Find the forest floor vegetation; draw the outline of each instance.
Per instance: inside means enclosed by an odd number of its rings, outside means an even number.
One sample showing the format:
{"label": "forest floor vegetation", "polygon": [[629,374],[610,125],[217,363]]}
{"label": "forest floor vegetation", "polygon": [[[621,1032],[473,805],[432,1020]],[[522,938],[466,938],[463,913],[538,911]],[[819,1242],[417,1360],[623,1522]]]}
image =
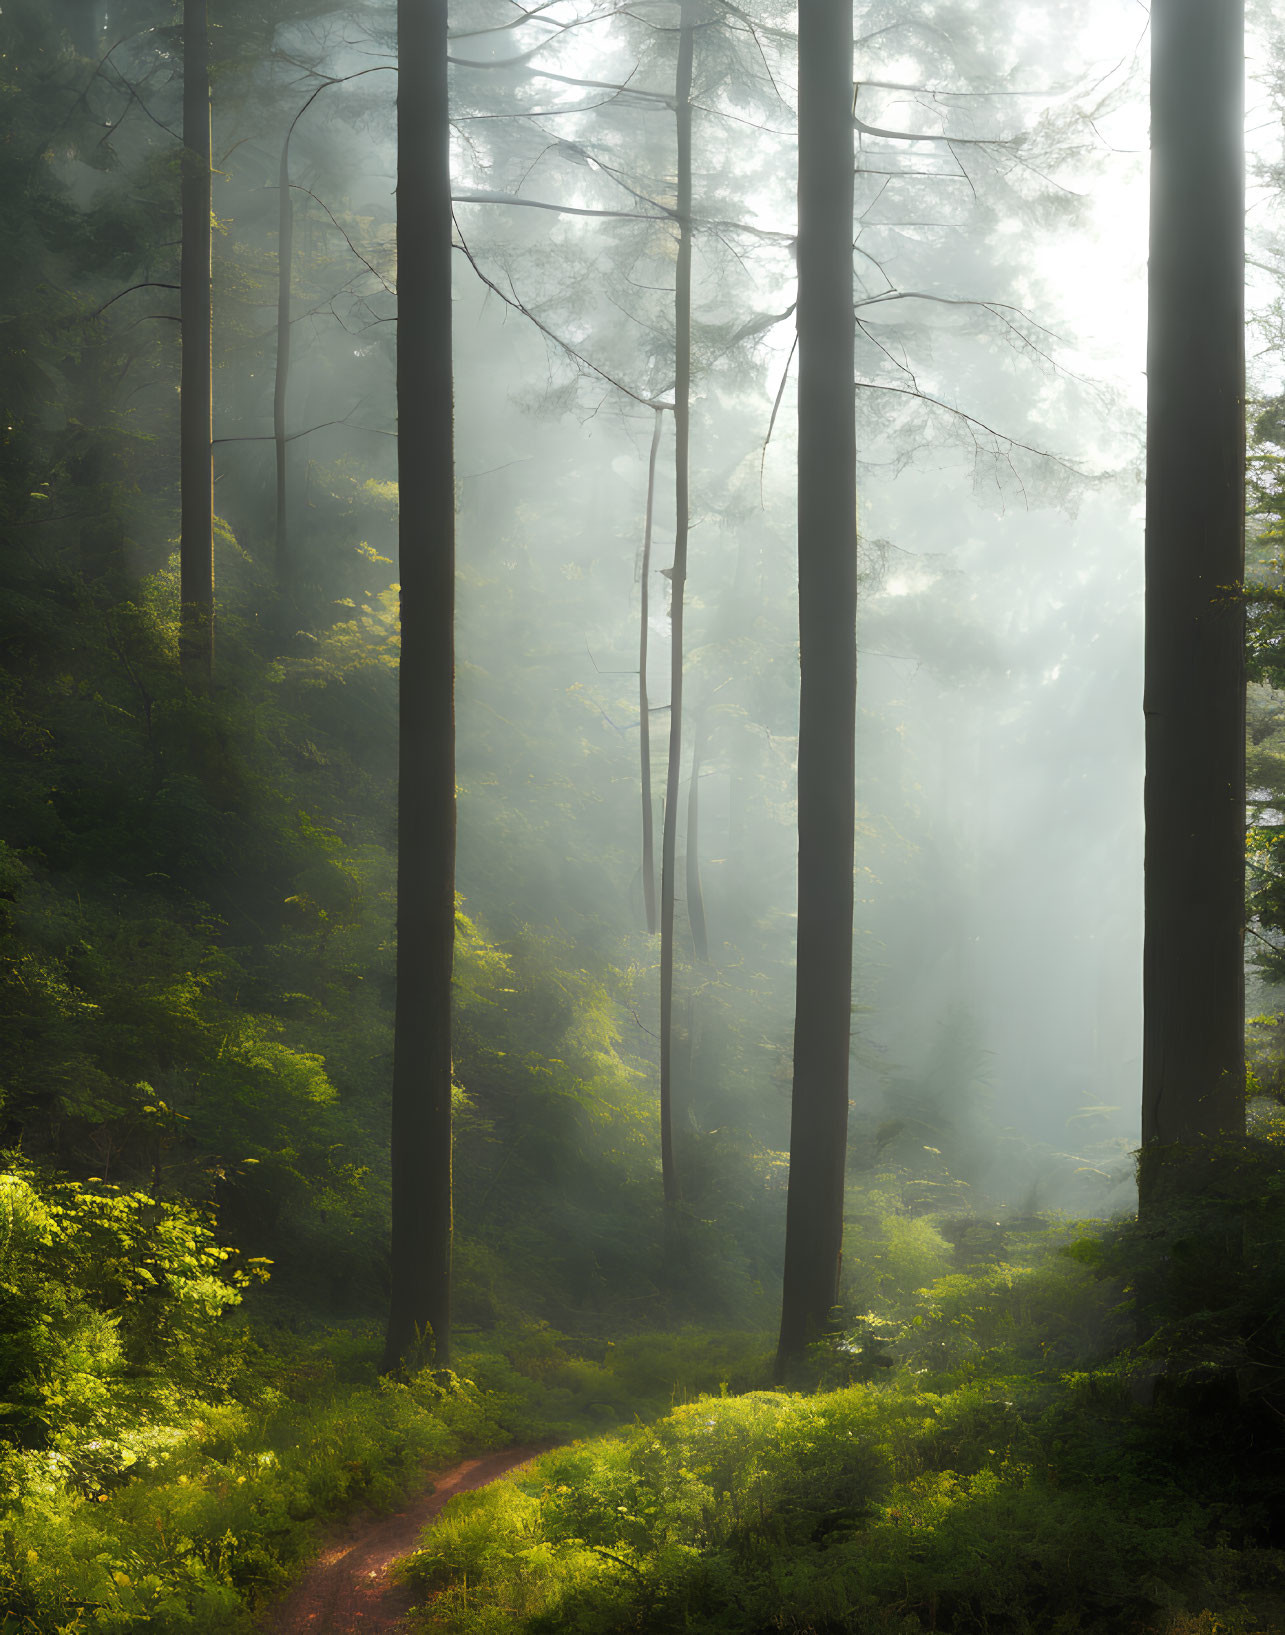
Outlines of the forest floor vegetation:
{"label": "forest floor vegetation", "polygon": [[[869,1208],[873,1194],[854,1197],[848,1302],[789,1390],[772,1388],[772,1335],[757,1329],[573,1335],[518,1317],[457,1335],[456,1368],[381,1379],[376,1324],[289,1329],[260,1295],[251,1322],[233,1308],[254,1271],[218,1247],[198,1211],[12,1172],[5,1179],[6,1445],[0,1464],[0,1631],[38,1635],[230,1635],[255,1628],[298,1582],[338,1520],[400,1510],[428,1472],[516,1446],[550,1449],[513,1476],[453,1499],[405,1563],[403,1584],[422,1627],[439,1635],[795,1632],[801,1635],[1275,1635],[1285,1628],[1285,1478],[1279,1427],[1285,1383],[1285,1228],[1272,1142],[1215,1167],[1202,1205],[1171,1203],[1162,1230],[1044,1218],[940,1220]],[[1139,1287],[1151,1314],[1139,1327]]]}
{"label": "forest floor vegetation", "polygon": [[[1273,1253],[1261,1258],[1280,1228],[1270,1193],[1247,1206],[1242,1177],[1239,1209],[1220,1199],[1171,1215],[1164,1241],[1135,1227],[1029,1222],[958,1245],[951,1267],[901,1301],[852,1321],[814,1352],[811,1390],[722,1391],[676,1406],[663,1418],[550,1452],[511,1478],[453,1503],[403,1570],[424,1597],[419,1626],[438,1635],[700,1633],[704,1635],[922,1635],[1276,1635],[1284,1629],[1279,1308],[1266,1288],[1281,1276]],[[918,1253],[942,1238],[930,1222],[904,1223]],[[1149,1333],[1139,1342],[1137,1281],[1150,1288]]]}
{"label": "forest floor vegetation", "polygon": [[427,1369],[399,1380],[379,1377],[382,1332],[371,1322],[293,1330],[261,1315],[250,1325],[235,1308],[258,1270],[217,1244],[202,1212],[135,1193],[50,1181],[19,1165],[0,1176],[0,1625],[3,1635],[101,1631],[234,1635],[285,1592],[314,1554],[325,1526],[358,1510],[391,1512],[429,1471],[515,1445],[546,1445],[642,1414],[652,1415],[727,1378],[748,1385],[768,1368],[767,1335],[689,1334],[590,1341],[569,1339],[534,1321],[462,1338],[457,1371]]}
{"label": "forest floor vegetation", "polygon": [[531,1458],[539,1449],[518,1447],[477,1456],[424,1479],[391,1513],[360,1512],[338,1525],[308,1569],[282,1601],[270,1608],[261,1625],[265,1635],[336,1635],[359,1629],[363,1635],[381,1635],[403,1628],[413,1600],[410,1587],[392,1578],[391,1568],[411,1551],[420,1533],[456,1495],[482,1487]]}

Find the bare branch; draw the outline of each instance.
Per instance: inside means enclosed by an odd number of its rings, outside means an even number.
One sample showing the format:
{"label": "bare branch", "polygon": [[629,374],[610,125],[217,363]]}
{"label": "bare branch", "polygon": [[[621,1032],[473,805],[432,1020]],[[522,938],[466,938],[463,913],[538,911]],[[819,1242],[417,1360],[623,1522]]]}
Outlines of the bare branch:
{"label": "bare branch", "polygon": [[957,407],[920,390],[869,381],[858,381],[854,383],[856,390],[882,391],[912,397],[933,407],[939,408],[983,432],[1008,448],[1021,450],[1060,466],[1072,475],[1083,478],[1085,474],[1075,464],[1046,450],[1024,443],[1010,435],[1002,432]]}
{"label": "bare branch", "polygon": [[95,317],[99,316],[116,301],[135,290],[157,288],[172,290],[180,290],[180,285],[166,282],[146,281],[129,286],[120,291],[99,307],[91,316]]}
{"label": "bare branch", "polygon": [[764,504],[764,488],[766,454],[784,395],[788,379],[790,367],[793,361],[798,344],[798,337],[796,331],[786,363],[775,399],[761,452],[760,465],[760,503]]}
{"label": "bare branch", "polygon": [[397,64],[381,64],[342,76],[328,77],[314,89],[294,116],[288,129],[285,141],[287,146],[295,127],[317,98],[324,90],[370,74],[382,72],[397,72]]}
{"label": "bare branch", "polygon": [[349,235],[336,218],[326,203],[312,190],[301,184],[291,182],[290,187],[307,195],[323,209],[334,227],[341,235],[352,254],[378,281],[387,293],[395,294],[394,288],[377,268],[359,251]]}
{"label": "bare branch", "polygon": [[[343,426],[381,436],[396,438],[397,434],[395,431],[354,422],[348,416],[320,423],[289,435],[284,441],[291,442],[300,439],[320,430],[335,426]],[[245,434],[234,436],[219,437],[212,440],[212,446],[258,441],[276,442],[274,434]]]}
{"label": "bare branch", "polygon": [[596,101],[547,110],[524,110],[501,112],[462,114],[453,114],[452,123],[457,126],[467,123],[490,122],[501,120],[538,119],[558,118],[597,110],[610,104],[615,96],[609,96]]}
{"label": "bare branch", "polygon": [[628,220],[663,221],[671,219],[672,212],[654,215],[640,212],[629,212],[593,209],[525,198],[499,191],[485,190],[470,190],[452,194],[454,202],[478,204],[488,203],[510,205],[541,209],[562,214]]}
{"label": "bare branch", "polygon": [[544,4],[535,7],[530,10],[521,11],[521,15],[508,23],[480,29],[451,31],[448,37],[452,39],[482,37],[492,34],[506,32],[521,28],[531,22],[539,20],[541,13],[549,10],[562,0],[545,0]]}
{"label": "bare branch", "polygon": [[[453,58],[447,60],[464,66],[485,68],[507,66],[510,62],[523,63],[573,29],[602,22],[629,10],[629,2],[557,25],[549,24],[555,31],[526,51],[501,61],[469,61]],[[449,38],[472,38],[522,27],[533,18],[533,14],[526,14],[521,19],[497,29],[476,30],[450,34]]]}
{"label": "bare branch", "polygon": [[[666,93],[636,89],[627,82],[611,82],[563,75],[539,68],[532,68],[528,71],[536,77],[570,85],[580,88],[608,90],[622,95],[635,97],[672,107],[672,98]],[[448,59],[453,65],[479,69],[499,69],[523,66],[530,52],[523,56],[516,56],[496,61],[469,61],[452,57]]]}
{"label": "bare branch", "polygon": [[927,141],[944,142],[952,146],[976,146],[988,148],[1003,147],[1012,147],[1020,138],[1005,137],[989,138],[968,138],[954,137],[946,134],[925,132],[917,133],[894,130],[868,125],[853,112],[853,122],[857,130],[863,134],[890,140],[909,141]]}
{"label": "bare branch", "polygon": [[671,409],[673,405],[650,398],[630,388],[594,363],[549,327],[514,295],[510,296],[483,271],[464,238],[457,221],[456,230],[460,247],[480,281],[508,306],[519,312],[567,355],[588,370],[631,399],[653,409]]}

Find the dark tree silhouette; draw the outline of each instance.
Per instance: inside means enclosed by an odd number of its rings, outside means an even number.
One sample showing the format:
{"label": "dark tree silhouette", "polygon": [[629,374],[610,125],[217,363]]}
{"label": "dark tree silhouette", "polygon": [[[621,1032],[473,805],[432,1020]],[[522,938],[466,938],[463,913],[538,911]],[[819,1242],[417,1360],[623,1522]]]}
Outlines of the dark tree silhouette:
{"label": "dark tree silhouette", "polygon": [[289,600],[293,584],[290,550],[288,504],[288,459],[289,445],[287,421],[291,360],[291,299],[294,219],[290,178],[289,145],[297,119],[296,115],[283,140],[279,168],[278,226],[277,337],[274,386],[273,427],[275,463],[275,562],[278,593],[284,602]]}
{"label": "dark tree silhouette", "polygon": [[449,1361],[452,1236],[452,1067],[451,988],[455,931],[454,606],[455,540],[451,302],[452,215],[449,166],[447,0],[400,0],[398,8],[398,302],[397,381],[400,498],[399,531],[401,598],[398,939],[392,1111],[392,1287],[384,1369],[432,1359],[441,1367]]}
{"label": "dark tree silhouette", "polygon": [[681,1197],[673,1146],[673,1020],[675,913],[682,732],[684,638],[684,607],[689,525],[689,481],[691,357],[692,165],[692,91],[695,0],[682,0],[675,100],[677,131],[677,178],[675,215],[678,231],[675,283],[675,551],[670,576],[671,618],[671,664],[668,759],[661,845],[660,1094],[662,1181],[665,1204],[673,1207]]}
{"label": "dark tree silhouette", "polygon": [[802,0],[799,15],[799,190],[798,289],[799,410],[798,527],[801,680],[798,767],[798,891],[796,1009],[783,1302],[777,1369],[782,1378],[824,1326],[837,1297],[841,1256],[850,1038],[853,892],[856,578],[853,233],[852,7],[829,0]]}
{"label": "dark tree silhouette", "polygon": [[1244,433],[1243,0],[1157,0],[1152,9],[1152,149],[1149,287],[1146,575],[1146,792],[1143,1111],[1143,1146],[1163,1149],[1243,1129],[1244,709],[1243,609],[1238,593],[1244,569]]}
{"label": "dark tree silhouette", "polygon": [[685,872],[686,899],[694,953],[702,963],[709,963],[709,940],[701,880],[699,834],[700,784],[703,763],[709,740],[709,727],[705,716],[700,716],[693,724],[693,747],[687,806]]}
{"label": "dark tree silhouette", "polygon": [[185,680],[194,688],[208,689],[212,679],[214,626],[213,542],[211,230],[211,126],[207,0],[183,0],[183,148],[181,158],[181,249],[180,306],[182,337],[180,418],[180,660]]}
{"label": "dark tree silhouette", "polygon": [[644,535],[640,571],[639,645],[640,775],[641,803],[641,872],[646,928],[649,935],[654,934],[657,927],[654,831],[651,761],[650,706],[648,676],[651,562],[657,461],[663,424],[663,410],[656,408],[653,417],[653,431],[649,455]]}

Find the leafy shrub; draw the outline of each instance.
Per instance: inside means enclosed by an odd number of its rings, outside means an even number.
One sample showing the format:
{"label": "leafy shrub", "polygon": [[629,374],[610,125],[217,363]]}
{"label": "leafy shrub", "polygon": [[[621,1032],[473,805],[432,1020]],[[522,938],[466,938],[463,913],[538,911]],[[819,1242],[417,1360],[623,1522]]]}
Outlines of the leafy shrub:
{"label": "leafy shrub", "polygon": [[207,1217],[189,1207],[159,1203],[146,1194],[60,1182],[41,1182],[30,1169],[11,1168],[0,1174],[0,1411],[6,1440],[20,1447],[54,1447],[71,1463],[102,1480],[114,1460],[121,1471],[141,1457],[141,1445],[127,1427],[163,1415],[167,1398],[199,1383],[202,1394],[217,1401],[225,1394],[240,1365],[235,1339],[220,1319],[257,1272],[215,1241]]}

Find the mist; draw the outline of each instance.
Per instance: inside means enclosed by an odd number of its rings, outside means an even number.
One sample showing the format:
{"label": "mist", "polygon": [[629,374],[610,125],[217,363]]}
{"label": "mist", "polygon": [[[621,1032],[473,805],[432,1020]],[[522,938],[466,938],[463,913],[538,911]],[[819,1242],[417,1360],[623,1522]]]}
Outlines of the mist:
{"label": "mist", "polygon": [[[1011,1203],[1110,1211],[1126,1206],[1138,1121],[1141,925],[1141,439],[1145,191],[1144,17],[1132,0],[1077,6],[868,8],[857,42],[859,697],[853,1096],[856,1135],[927,1095],[922,1147],[943,1115],[1020,1135],[1024,1162],[997,1161]],[[589,10],[573,2],[499,34],[506,8],[480,1],[455,13],[456,455],[459,538],[459,886],[467,909],[500,939],[552,933],[630,973],[624,1048],[655,1065],[655,948],[642,927],[638,835],[638,604],[650,434],[672,377],[671,249],[663,218],[674,165],[663,6],[574,26]],[[699,870],[712,950],[707,964],[687,950],[680,1002],[690,1008],[685,1118],[697,1133],[735,1113],[775,1151],[786,1146],[795,847],[792,796],[796,695],[790,7],[765,5],[755,23],[710,31],[696,56],[696,374],[686,744],[701,738]],[[369,642],[388,638],[395,564],[393,80],[391,16],[374,7],[279,27],[277,62],[223,120],[236,137],[216,178],[215,206],[240,254],[274,255],[281,145],[288,129],[296,218],[289,409],[289,503],[307,523],[298,622],[355,619]],[[270,538],[272,371],[267,289],[219,303],[218,509],[250,552]],[[673,528],[672,428],[665,424],[656,478],[649,670],[657,820],[667,725],[667,531]],[[943,1069],[943,1036],[971,1042]]]}
{"label": "mist", "polygon": [[[1019,1190],[1040,1207],[1124,1207],[1137,1124],[1141,931],[1141,400],[1145,193],[1137,6],[1119,4],[1062,15],[960,16],[959,63],[905,20],[858,46],[858,77],[928,87],[931,94],[863,87],[857,112],[872,129],[943,131],[971,146],[863,137],[858,197],[860,518],[863,566],[860,626],[854,1095],[857,1114],[880,1120],[931,1073],[942,1031],[965,1026],[978,1060],[956,1062],[933,1094],[961,1117],[971,1099],[1044,1153],[1024,1166]],[[628,311],[611,279],[639,249],[629,226],[480,203],[458,209],[468,253],[505,292],[482,289],[463,255],[457,277],[457,424],[464,618],[459,694],[463,743],[496,696],[472,678],[515,664],[513,691],[547,724],[552,757],[513,798],[544,833],[545,855],[525,863],[522,917],[638,938],[633,872],[637,579],[652,413],[611,383],[645,394],[657,377],[655,315]],[[766,969],[769,1011],[739,1021],[758,1035],[736,1093],[783,1146],[779,1061],[789,1049],[792,890],[793,416],[789,319],[761,330],[749,355],[718,354],[720,335],[789,305],[789,111],[766,88],[713,75],[697,140],[697,212],[756,224],[743,240],[712,232],[698,249],[697,309],[711,336],[694,416],[695,519],[689,576],[693,708],[713,711],[702,779],[702,867],[715,970],[689,972],[690,991],[740,987],[747,957]],[[522,196],[617,209],[620,194],[579,156],[550,156],[518,120],[489,120],[485,164],[463,125],[461,191],[519,184]],[[559,54],[558,72],[647,86],[621,70],[611,30],[597,27]],[[668,658],[662,579],[653,576],[650,695],[663,702]],[[707,1101],[721,1117],[724,1068],[709,1047],[692,1082],[693,1117]],[[460,887],[487,914],[467,817],[461,827]],[[582,860],[587,836],[618,859],[586,902]],[[519,574],[527,613],[496,620],[494,578]],[[524,303],[598,369],[571,359],[514,308]],[[628,130],[644,125],[664,178],[664,119],[629,112]],[[464,753],[464,791],[506,772]],[[669,520],[664,448],[657,538]],[[740,126],[715,111],[750,107],[765,110]],[[457,69],[462,100],[484,78]],[[475,623],[468,585],[481,575]]]}

